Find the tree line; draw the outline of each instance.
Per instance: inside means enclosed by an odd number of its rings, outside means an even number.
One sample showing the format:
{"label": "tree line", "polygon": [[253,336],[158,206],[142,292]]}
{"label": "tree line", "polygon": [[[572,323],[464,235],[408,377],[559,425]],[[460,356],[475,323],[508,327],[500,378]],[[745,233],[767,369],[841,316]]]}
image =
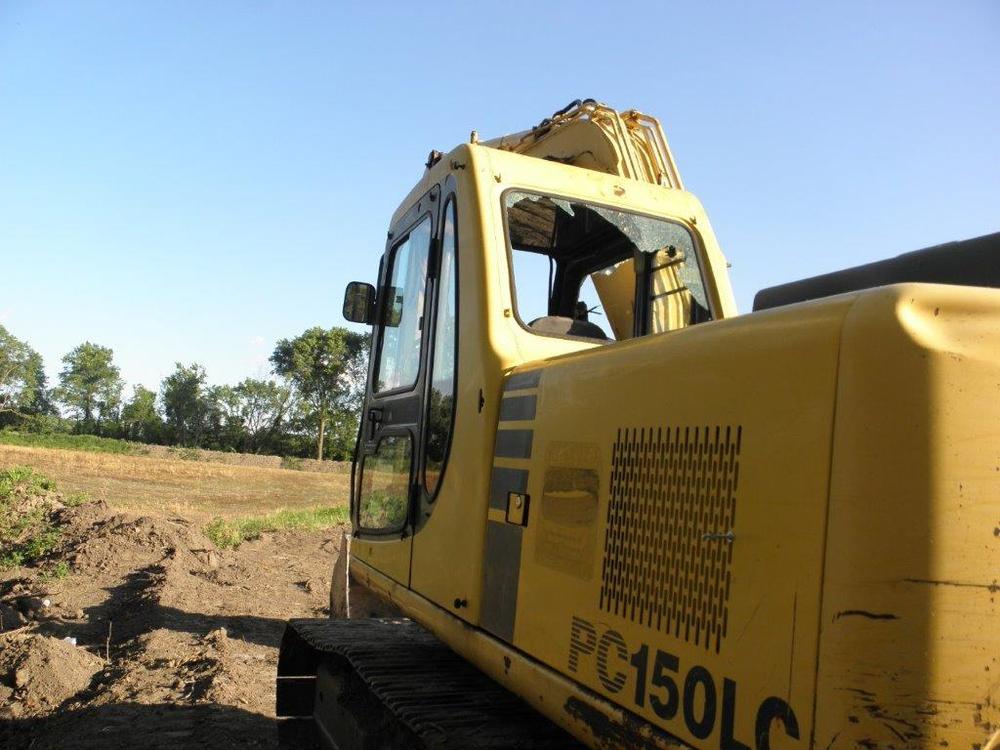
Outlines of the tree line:
{"label": "tree line", "polygon": [[210,385],[203,365],[178,363],[155,391],[137,383],[128,396],[111,348],[85,341],[63,357],[57,385],[49,386],[41,354],[0,325],[0,427],[35,432],[67,432],[119,438],[139,442],[252,453],[344,459],[352,455],[365,383],[368,354],[368,337],[339,327],[328,329],[313,327],[294,337],[278,341],[269,359],[272,378],[246,378],[235,385]]}

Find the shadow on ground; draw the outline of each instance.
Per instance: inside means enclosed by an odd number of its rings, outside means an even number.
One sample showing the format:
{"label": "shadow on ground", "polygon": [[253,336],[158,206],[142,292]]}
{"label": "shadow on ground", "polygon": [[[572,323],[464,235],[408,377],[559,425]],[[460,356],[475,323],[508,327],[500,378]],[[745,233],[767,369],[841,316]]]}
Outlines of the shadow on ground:
{"label": "shadow on ground", "polygon": [[120,703],[71,711],[59,711],[46,718],[7,721],[0,723],[0,745],[7,750],[65,750],[70,748],[84,750],[115,750],[212,748],[218,750],[241,748],[279,748],[278,720],[232,707],[213,705],[188,705]]}
{"label": "shadow on ground", "polygon": [[156,581],[163,573],[162,565],[154,565],[128,574],[121,584],[108,590],[108,598],[98,605],[85,608],[86,620],[52,620],[39,622],[37,632],[59,638],[74,637],[80,645],[95,647],[99,652],[108,639],[108,623],[111,622],[110,641],[112,649],[143,633],[159,628],[163,628],[198,636],[203,636],[220,627],[226,628],[228,636],[254,644],[277,648],[285,628],[286,619],[246,615],[206,614],[186,611],[160,604],[155,597]]}

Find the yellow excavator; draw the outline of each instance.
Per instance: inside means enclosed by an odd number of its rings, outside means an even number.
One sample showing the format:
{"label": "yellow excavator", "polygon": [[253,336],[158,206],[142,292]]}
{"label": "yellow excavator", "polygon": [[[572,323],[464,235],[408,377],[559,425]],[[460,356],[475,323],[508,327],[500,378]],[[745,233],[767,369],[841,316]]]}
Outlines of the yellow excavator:
{"label": "yellow excavator", "polygon": [[738,317],[723,256],[701,203],[685,190],[658,120],[588,100],[575,102],[528,131],[430,154],[422,177],[392,217],[376,285],[349,284],[344,317],[372,326],[372,354],[352,482],[350,552],[335,575],[330,619],[292,620],[278,657],[277,706],[283,737],[328,748],[680,748],[733,750],[1000,749],[1000,234],[940,246],[761,291],[752,313]]}

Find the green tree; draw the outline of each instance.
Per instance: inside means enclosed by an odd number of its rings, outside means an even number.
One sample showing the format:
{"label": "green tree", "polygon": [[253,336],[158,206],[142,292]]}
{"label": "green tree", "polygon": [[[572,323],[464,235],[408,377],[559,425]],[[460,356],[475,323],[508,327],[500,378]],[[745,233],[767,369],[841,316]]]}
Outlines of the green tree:
{"label": "green tree", "polygon": [[335,450],[331,457],[341,460],[347,460],[353,457],[366,389],[370,349],[370,336],[360,334],[360,340],[356,341],[350,352],[342,381],[343,385],[342,396],[338,404],[338,413],[336,417],[336,437],[332,442]]}
{"label": "green tree", "polygon": [[29,416],[50,417],[58,417],[59,413],[52,399],[52,394],[48,386],[48,379],[44,371],[43,359],[37,352],[32,351],[29,357],[29,368],[32,373],[33,393],[23,409]]}
{"label": "green tree", "polygon": [[310,418],[316,429],[316,456],[321,461],[324,456],[324,440],[331,415],[339,408],[345,408],[352,397],[354,371],[352,367],[367,345],[367,336],[339,327],[328,329],[314,326],[293,339],[284,339],[278,342],[270,359],[275,373],[287,379],[308,409]]}
{"label": "green tree", "polygon": [[348,460],[352,458],[357,437],[359,413],[355,411],[341,408],[337,408],[332,411],[329,427],[326,451],[326,457],[335,460]]}
{"label": "green tree", "polygon": [[353,334],[352,344],[349,350],[346,366],[341,380],[342,386],[342,397],[339,403],[341,408],[359,418],[365,396],[370,352],[370,337],[366,334]]}
{"label": "green tree", "polygon": [[175,371],[166,377],[161,384],[161,389],[165,422],[170,439],[175,443],[187,446],[201,447],[209,430],[212,407],[209,390],[206,385],[207,379],[204,368],[196,362],[186,367],[178,362]]}
{"label": "green tree", "polygon": [[240,451],[259,453],[270,443],[280,430],[286,417],[291,401],[291,389],[286,386],[270,380],[247,378],[232,389],[235,397],[236,413],[242,427],[243,439]]}
{"label": "green tree", "polygon": [[123,437],[129,440],[148,443],[157,443],[162,439],[164,426],[163,420],[156,408],[156,392],[148,389],[140,384],[134,387],[132,397],[122,408],[120,422]]}
{"label": "green tree", "polygon": [[7,414],[22,416],[33,413],[43,413],[50,410],[42,359],[40,355],[27,344],[10,334],[4,326],[0,325],[0,415]]}
{"label": "green tree", "polygon": [[215,447],[247,453],[260,453],[279,444],[280,432],[286,425],[291,396],[291,388],[272,381],[248,378],[234,386],[223,385],[210,388],[207,396],[210,403],[208,422],[212,442]]}
{"label": "green tree", "polygon": [[90,342],[84,342],[62,358],[64,367],[60,374],[60,385],[55,392],[57,399],[64,403],[86,431],[116,421],[124,385],[118,367],[113,364],[113,350]]}
{"label": "green tree", "polygon": [[210,386],[204,390],[205,410],[205,438],[202,445],[215,449],[237,450],[243,440],[243,429],[239,414],[238,398],[232,386]]}

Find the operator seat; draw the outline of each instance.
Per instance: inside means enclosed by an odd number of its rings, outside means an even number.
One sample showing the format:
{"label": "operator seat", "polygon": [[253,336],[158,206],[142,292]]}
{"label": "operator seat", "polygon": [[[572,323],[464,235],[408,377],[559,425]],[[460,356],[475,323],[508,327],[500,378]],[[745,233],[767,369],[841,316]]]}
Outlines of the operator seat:
{"label": "operator seat", "polygon": [[609,343],[609,338],[599,326],[587,320],[576,319],[558,316],[544,316],[531,321],[528,328],[546,334],[583,337]]}

